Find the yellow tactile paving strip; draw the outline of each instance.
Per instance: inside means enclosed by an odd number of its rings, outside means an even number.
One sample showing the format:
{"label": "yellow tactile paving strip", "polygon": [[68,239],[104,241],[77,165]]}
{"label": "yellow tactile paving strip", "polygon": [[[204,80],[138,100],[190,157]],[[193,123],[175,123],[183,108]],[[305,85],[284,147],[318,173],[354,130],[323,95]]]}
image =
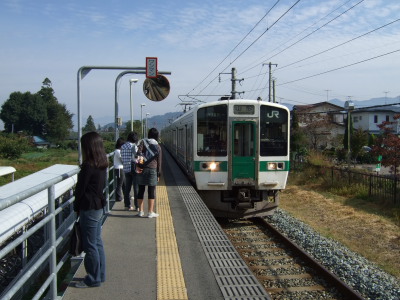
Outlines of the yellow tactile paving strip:
{"label": "yellow tactile paving strip", "polygon": [[156,204],[159,215],[156,221],[157,258],[157,300],[173,300],[188,299],[178,248],[176,239],[170,207],[164,180],[161,178],[156,192],[157,196]]}

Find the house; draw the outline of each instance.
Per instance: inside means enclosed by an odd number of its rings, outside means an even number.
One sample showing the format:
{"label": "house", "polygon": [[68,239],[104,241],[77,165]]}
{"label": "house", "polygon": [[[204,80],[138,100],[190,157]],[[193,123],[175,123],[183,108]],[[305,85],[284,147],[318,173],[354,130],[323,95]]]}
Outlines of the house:
{"label": "house", "polygon": [[373,108],[358,109],[351,112],[351,118],[353,122],[353,129],[361,129],[365,131],[369,132],[369,134],[377,134],[382,133],[378,126],[385,121],[392,122],[396,121],[396,125],[393,126],[393,131],[400,135],[400,126],[398,120],[394,120],[394,116],[400,114],[400,108],[391,106],[386,107]]}
{"label": "house", "polygon": [[311,144],[310,146],[316,149],[322,149],[336,147],[341,144],[341,140],[345,132],[345,121],[347,117],[347,114],[343,107],[327,102],[321,102],[316,104],[304,105],[297,105],[292,108],[298,117],[299,127],[305,129]]}
{"label": "house", "polygon": [[51,143],[38,136],[32,136],[32,142],[37,148],[41,149],[45,149],[49,148],[50,144]]}

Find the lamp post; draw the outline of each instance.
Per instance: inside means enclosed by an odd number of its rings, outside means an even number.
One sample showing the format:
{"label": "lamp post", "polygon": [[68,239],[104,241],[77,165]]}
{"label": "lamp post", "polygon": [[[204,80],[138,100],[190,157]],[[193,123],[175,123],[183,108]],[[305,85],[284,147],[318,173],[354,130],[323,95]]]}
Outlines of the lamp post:
{"label": "lamp post", "polygon": [[148,127],[147,118],[149,114],[150,116],[150,113],[146,113],[145,128],[146,133],[148,131]]}
{"label": "lamp post", "polygon": [[129,80],[130,86],[130,113],[131,127],[131,131],[133,131],[133,116],[132,99],[132,83],[134,83],[138,82],[138,79],[131,79]]}
{"label": "lamp post", "polygon": [[144,133],[142,132],[144,132],[143,127],[143,114],[142,109],[143,111],[143,106],[147,105],[143,103],[141,105],[141,132],[142,138],[144,137]]}

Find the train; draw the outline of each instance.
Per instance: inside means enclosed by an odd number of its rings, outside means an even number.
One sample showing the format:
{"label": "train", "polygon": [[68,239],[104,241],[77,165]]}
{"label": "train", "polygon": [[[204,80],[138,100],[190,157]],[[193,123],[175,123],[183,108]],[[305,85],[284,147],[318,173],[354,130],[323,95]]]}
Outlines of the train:
{"label": "train", "polygon": [[229,218],[244,218],[261,217],[273,214],[279,204],[279,194],[286,186],[289,171],[290,113],[288,108],[280,104],[260,100],[244,99],[221,99],[216,101],[199,104],[189,110],[161,130],[161,139],[162,143],[188,177],[209,209],[216,217]]}

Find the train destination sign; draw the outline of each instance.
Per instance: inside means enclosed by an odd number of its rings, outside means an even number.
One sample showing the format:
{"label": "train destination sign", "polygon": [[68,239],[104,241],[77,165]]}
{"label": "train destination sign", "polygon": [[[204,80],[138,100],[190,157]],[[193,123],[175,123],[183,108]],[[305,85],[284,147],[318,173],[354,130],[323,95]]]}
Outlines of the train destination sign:
{"label": "train destination sign", "polygon": [[241,114],[252,115],[256,112],[255,111],[254,105],[234,105],[234,114]]}

